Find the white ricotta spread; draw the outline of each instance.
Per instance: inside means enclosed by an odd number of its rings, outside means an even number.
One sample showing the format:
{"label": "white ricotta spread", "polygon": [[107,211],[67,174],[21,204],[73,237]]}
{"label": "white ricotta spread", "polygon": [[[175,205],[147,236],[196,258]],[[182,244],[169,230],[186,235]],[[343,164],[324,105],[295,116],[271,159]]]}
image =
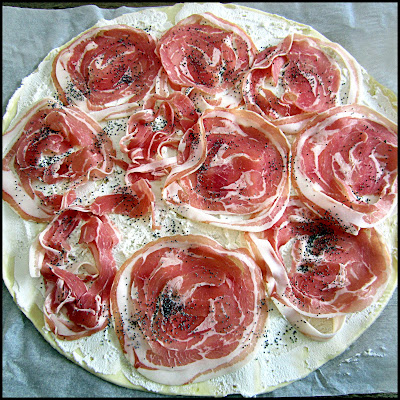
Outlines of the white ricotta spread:
{"label": "white ricotta spread", "polygon": [[[263,343],[254,360],[237,371],[205,382],[178,387],[168,387],[148,380],[141,375],[125,360],[114,332],[111,326],[91,336],[73,341],[56,340],[57,346],[81,365],[92,371],[103,374],[117,374],[120,370],[132,384],[156,392],[183,394],[211,393],[216,396],[225,396],[232,393],[240,393],[244,396],[252,396],[305,376],[341,352],[371,324],[389,298],[395,282],[389,294],[362,312],[349,315],[344,326],[334,338],[326,342],[316,342],[303,336],[284,320],[271,302],[268,326],[265,331]],[[159,237],[180,234],[204,234],[216,240],[228,249],[243,247],[246,243],[242,232],[213,227],[180,217],[160,200],[161,183],[155,183],[152,188],[157,192],[156,219],[161,226],[160,230],[152,230],[151,216],[135,219],[113,214],[109,216],[121,232],[121,240],[113,251],[118,266],[142,246]],[[46,225],[23,221],[8,205],[3,204],[3,221],[7,229],[3,231],[3,246],[6,262],[14,267],[14,275],[11,283],[16,301],[27,314],[36,305],[41,309],[43,305],[43,284],[40,278],[30,278],[29,273],[29,248],[36,236]],[[201,4],[185,3],[175,18],[175,23],[194,13],[211,12],[238,25],[250,35],[259,50],[277,43],[292,32],[323,37],[310,27],[278,17],[230,5],[223,6],[217,3],[205,3]],[[44,97],[57,97],[50,78],[52,61],[60,49],[55,49],[48,55],[35,72],[25,78],[8,105],[6,115],[16,112],[13,123],[33,104]],[[124,15],[111,21],[101,20],[95,25],[125,24],[145,30],[158,38],[172,25],[167,14],[159,9],[147,9],[142,11]],[[379,87],[372,89],[363,84],[362,102],[379,111],[390,119],[397,120],[396,112]],[[78,189],[83,205],[100,193],[109,192],[115,183],[122,183],[122,172],[117,170],[115,174],[100,182],[92,182]],[[395,217],[377,227],[384,236],[392,254],[397,257],[397,238]],[[102,123],[114,143],[114,148],[119,151],[118,141],[125,133],[127,118]],[[12,144],[3,143],[3,156]],[[370,79],[363,69],[363,79]],[[89,262],[91,256],[86,253],[85,258]],[[163,124],[162,120],[153,123]]]}

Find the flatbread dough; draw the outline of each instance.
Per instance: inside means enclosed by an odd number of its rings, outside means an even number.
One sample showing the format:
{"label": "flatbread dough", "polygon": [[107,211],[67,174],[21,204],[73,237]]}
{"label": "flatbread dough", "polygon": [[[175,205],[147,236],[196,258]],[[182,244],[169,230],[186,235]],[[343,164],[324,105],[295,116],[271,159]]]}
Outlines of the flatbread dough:
{"label": "flatbread dough", "polygon": [[[110,341],[106,351],[98,350],[96,342],[89,338],[79,346],[74,343],[62,343],[44,330],[43,315],[37,304],[41,292],[35,290],[36,283],[32,281],[27,273],[29,243],[46,225],[30,223],[21,220],[10,208],[7,204],[3,204],[4,226],[11,229],[3,229],[3,279],[18,305],[48,342],[62,354],[84,368],[108,381],[130,388],[148,390],[161,393],[176,394],[222,396],[233,393],[240,393],[246,397],[273,390],[305,376],[346,349],[375,320],[389,300],[397,285],[397,233],[396,218],[391,219],[386,235],[393,246],[393,262],[396,272],[384,295],[377,304],[369,307],[367,311],[351,315],[343,330],[329,343],[317,343],[305,338],[301,335],[293,333],[293,329],[281,318],[276,318],[269,332],[275,334],[266,337],[269,342],[259,353],[256,359],[235,373],[201,383],[179,387],[161,385],[148,381],[133,370],[120,355],[112,330],[105,337],[99,334],[97,340],[105,339]],[[244,7],[213,5],[209,3],[204,5],[182,4],[171,7],[134,13],[130,18],[136,22],[145,23],[153,22],[152,28],[161,32],[176,22],[195,12],[210,11],[221,17],[241,25],[252,33],[250,20],[272,21],[278,26],[283,25],[292,29],[299,29],[303,33],[321,36],[310,27]],[[3,130],[43,93],[32,88],[32,84],[38,76],[42,78],[48,74],[48,65],[59,49],[54,49],[39,67],[39,72],[29,79],[24,80],[23,84],[10,101],[3,119]],[[397,112],[395,95],[372,80],[369,81],[370,88],[384,99],[389,117],[394,118]],[[283,332],[288,329],[291,334],[278,336],[275,332]],[[28,289],[33,289],[32,296],[25,296]],[[282,352],[283,343],[290,346]],[[99,367],[106,360],[107,367]],[[275,317],[280,315],[275,311]],[[46,79],[39,79],[47,83]]]}

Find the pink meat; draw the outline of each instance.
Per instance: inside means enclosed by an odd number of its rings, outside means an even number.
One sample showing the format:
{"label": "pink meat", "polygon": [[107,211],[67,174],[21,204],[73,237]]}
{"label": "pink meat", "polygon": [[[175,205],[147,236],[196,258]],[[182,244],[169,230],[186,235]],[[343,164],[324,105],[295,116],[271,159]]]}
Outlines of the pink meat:
{"label": "pink meat", "polygon": [[132,183],[143,178],[150,180],[156,180],[167,174],[172,166],[176,164],[176,156],[165,157],[162,153],[163,148],[168,148],[176,151],[181,137],[183,133],[197,122],[199,116],[191,100],[186,96],[180,93],[176,92],[166,98],[159,95],[153,95],[146,101],[143,107],[143,111],[139,111],[133,114],[128,121],[127,134],[121,139],[120,144],[121,151],[127,154],[131,161],[127,171],[127,180]]}
{"label": "pink meat", "polygon": [[[112,252],[113,247],[119,242],[113,227],[107,217],[96,216],[88,212],[72,210],[66,210],[59,214],[40,235],[36,248],[36,259],[40,261],[38,267],[45,283],[46,293],[44,308],[44,313],[47,325],[52,332],[60,338],[68,340],[72,340],[91,335],[96,332],[105,328],[110,317],[109,304],[110,290],[116,271],[116,265]],[[94,265],[86,262],[74,263],[68,262],[72,249],[72,245],[87,247],[93,256]],[[79,240],[77,244],[71,244],[70,237],[76,229],[80,229]]]}
{"label": "pink meat", "polygon": [[142,99],[154,85],[154,81],[161,67],[161,63],[155,52],[156,43],[152,36],[142,30],[123,25],[114,25],[91,29],[79,37],[60,52],[55,59],[53,64],[52,77],[60,98],[64,104],[85,104],[88,110],[99,110],[123,102],[136,102]]}
{"label": "pink meat", "polygon": [[238,80],[252,65],[256,49],[251,39],[241,28],[210,13],[205,13],[200,15],[193,15],[179,22],[162,36],[157,45],[157,50],[163,66],[172,82],[180,86],[197,88],[209,94],[216,94],[233,87]]}
{"label": "pink meat", "polygon": [[362,310],[379,299],[382,294],[391,275],[391,259],[386,246],[374,229],[361,229],[356,236],[345,231],[329,216],[322,218],[308,209],[298,198],[294,197],[290,201],[283,216],[272,228],[254,236],[256,245],[265,263],[267,280],[272,282],[270,294],[275,299],[305,316],[320,318],[329,318]]}
{"label": "pink meat", "polygon": [[[43,99],[26,112],[14,126],[6,134],[15,142],[3,160],[3,175],[4,179],[3,192],[4,198],[23,218],[42,222],[51,220],[55,212],[61,209],[66,197],[73,196],[73,188],[89,179],[98,179],[104,177],[112,172],[115,153],[111,141],[97,123],[81,110],[74,106],[66,107],[61,106],[52,99]],[[46,186],[68,182],[68,186],[60,194],[46,195],[39,189],[35,188],[36,183]]]}
{"label": "pink meat", "polygon": [[[164,187],[164,197],[171,206],[188,218],[241,230],[262,230],[271,225],[279,218],[287,202],[289,193],[289,145],[281,131],[253,112],[242,110],[228,110],[217,108],[204,112],[195,127],[186,132],[180,143],[178,151],[178,165],[171,170]],[[215,214],[235,218],[226,221],[216,218]]]}
{"label": "pink meat", "polygon": [[112,288],[111,300],[113,313],[116,320],[116,333],[129,360],[143,374],[158,382],[166,383],[163,374],[167,370],[168,384],[181,384],[190,382],[204,375],[216,375],[219,370],[232,368],[250,355],[264,327],[267,314],[261,272],[246,250],[242,249],[228,251],[212,240],[203,236],[189,235],[166,237],[148,244],[129,258],[118,272]]}
{"label": "pink meat", "polygon": [[[336,105],[336,96],[340,87],[340,71],[335,60],[323,51],[320,40],[300,35],[286,37],[278,46],[266,49],[258,54],[252,70],[248,76],[246,85],[250,89],[243,95],[249,108],[273,119],[290,116],[306,112],[321,112]],[[276,86],[281,78],[284,91],[282,95],[278,96],[269,89],[263,87],[264,81],[270,81],[273,86]]]}
{"label": "pink meat", "polygon": [[397,125],[367,107],[358,105],[349,105],[331,109],[315,118],[297,137],[293,147],[293,184],[304,201],[322,215],[328,210],[343,226],[370,227],[392,214],[397,202],[397,164],[398,160],[397,149]]}

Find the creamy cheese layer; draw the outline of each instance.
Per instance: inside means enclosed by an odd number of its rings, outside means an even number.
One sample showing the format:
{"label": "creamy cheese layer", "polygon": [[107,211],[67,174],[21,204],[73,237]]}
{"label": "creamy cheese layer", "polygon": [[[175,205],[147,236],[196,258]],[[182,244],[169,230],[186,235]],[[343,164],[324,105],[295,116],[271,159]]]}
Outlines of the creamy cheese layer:
{"label": "creamy cheese layer", "polygon": [[[253,396],[303,377],[346,349],[375,319],[388,300],[396,285],[395,277],[383,298],[362,312],[349,315],[344,326],[334,338],[326,342],[315,342],[299,333],[283,319],[272,303],[269,321],[264,333],[264,341],[254,360],[237,371],[202,383],[171,387],[151,382],[138,373],[125,360],[112,327],[108,326],[105,331],[74,341],[55,340],[58,349],[79,364],[96,373],[105,374],[105,378],[125,386],[144,388],[151,391],[175,394],[197,394],[223,396],[237,392],[245,396]],[[226,6],[216,3],[195,4],[187,2],[164,13],[165,9],[149,9],[125,15],[110,21],[101,20],[95,26],[101,26],[119,23],[146,30],[157,38],[175,23],[194,13],[211,12],[238,25],[250,35],[259,50],[276,44],[290,33],[299,33],[324,38],[310,27],[275,16],[232,5]],[[156,218],[162,229],[152,230],[151,216],[138,219],[112,214],[110,217],[121,233],[121,240],[113,252],[119,266],[139,248],[157,238],[178,234],[202,234],[210,237],[229,249],[247,246],[242,232],[213,227],[207,224],[190,221],[178,215],[163,203],[160,195],[162,182],[152,184],[157,197]],[[28,316],[37,307],[42,309],[44,297],[42,278],[31,278],[29,274],[29,246],[45,225],[23,221],[7,204],[3,204],[3,221],[7,229],[3,231],[3,243],[5,264],[14,271],[4,278],[16,301]],[[54,49],[39,66],[37,71],[26,77],[8,104],[5,120],[14,115],[11,125],[33,104],[44,97],[56,97],[56,92],[50,79],[52,62],[59,49]],[[363,80],[361,102],[377,110],[391,120],[396,121],[397,115],[395,108],[379,86],[372,84],[369,76],[361,66]],[[395,216],[378,226],[377,230],[382,234],[397,266],[397,225]],[[88,202],[98,194],[108,190],[116,182],[120,182],[121,171],[117,171],[107,181],[91,183],[79,189],[81,198],[86,198]],[[125,134],[126,118],[102,123],[119,152],[118,141]],[[13,144],[5,141],[3,145],[3,157]],[[43,335],[50,335],[43,329]]]}

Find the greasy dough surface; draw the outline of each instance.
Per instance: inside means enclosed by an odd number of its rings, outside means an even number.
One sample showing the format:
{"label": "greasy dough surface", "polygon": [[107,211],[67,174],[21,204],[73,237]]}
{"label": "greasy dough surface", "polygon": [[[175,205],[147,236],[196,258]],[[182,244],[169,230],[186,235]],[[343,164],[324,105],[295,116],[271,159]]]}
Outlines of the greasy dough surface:
{"label": "greasy dough surface", "polygon": [[[206,384],[187,389],[190,390],[185,393],[195,394],[193,393],[205,395],[209,394],[213,395],[214,394],[231,393],[229,391],[225,392],[223,388],[219,390],[220,383],[216,382],[215,385],[210,385]],[[37,313],[35,309],[31,309],[29,313],[30,318],[34,321],[36,326],[41,329],[40,320],[40,313]],[[118,377],[107,378],[119,384],[127,384],[126,379],[121,377],[121,375],[116,376]],[[6,271],[5,280],[9,286],[13,283],[13,279],[11,275],[7,269]],[[160,391],[164,392],[168,391],[168,388],[156,388]],[[47,339],[51,342],[51,338],[47,334]],[[292,379],[296,379],[302,376],[301,374]],[[244,388],[243,393],[250,393],[245,391],[248,388]],[[355,336],[357,336],[362,332],[357,332]],[[363,325],[361,331],[364,329],[365,325]],[[8,267],[12,264],[8,263]],[[321,360],[323,362],[327,360]],[[270,390],[271,388],[267,389]],[[81,371],[81,369],[78,370]]]}

